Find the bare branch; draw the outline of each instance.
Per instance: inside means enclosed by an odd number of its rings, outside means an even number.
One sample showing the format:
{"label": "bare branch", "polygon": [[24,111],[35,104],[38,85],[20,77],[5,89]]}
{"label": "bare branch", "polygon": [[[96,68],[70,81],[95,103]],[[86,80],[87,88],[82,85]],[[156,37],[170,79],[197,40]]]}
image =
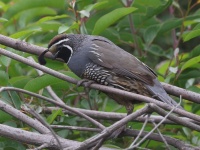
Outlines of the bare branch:
{"label": "bare branch", "polygon": [[0,108],[1,110],[6,112],[20,120],[27,124],[38,131],[38,132],[43,133],[48,133],[50,132],[49,129],[48,129],[39,122],[40,121],[35,120],[24,114],[20,111],[5,103],[1,100],[0,101]]}
{"label": "bare branch", "polygon": [[190,91],[189,91],[185,89],[184,89],[174,86],[171,85],[166,83],[162,83],[163,86],[166,91],[170,94],[175,96],[180,97],[181,94],[182,98],[192,101],[196,103],[200,103],[200,94]]}
{"label": "bare branch", "polygon": [[[0,35],[0,44],[7,46],[20,51],[26,52],[32,54],[37,55],[39,56],[45,49],[45,48],[34,45],[20,40],[15,39],[5,36],[1,34]],[[48,58],[52,58],[52,55],[49,53],[47,53],[44,55]]]}

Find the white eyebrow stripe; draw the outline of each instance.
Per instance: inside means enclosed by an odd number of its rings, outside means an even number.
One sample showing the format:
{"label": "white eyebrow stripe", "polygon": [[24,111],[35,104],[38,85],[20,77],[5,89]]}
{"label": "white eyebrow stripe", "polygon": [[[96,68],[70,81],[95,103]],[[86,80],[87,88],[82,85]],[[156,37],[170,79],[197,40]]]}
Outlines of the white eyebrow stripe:
{"label": "white eyebrow stripe", "polygon": [[70,53],[73,53],[73,49],[68,45],[62,45],[67,48],[72,52]]}
{"label": "white eyebrow stripe", "polygon": [[95,51],[88,51],[98,56],[102,56],[100,54]]}
{"label": "white eyebrow stripe", "polygon": [[57,45],[63,43],[61,42],[66,42],[70,40],[66,38],[66,39],[61,40],[58,42],[52,45]]}

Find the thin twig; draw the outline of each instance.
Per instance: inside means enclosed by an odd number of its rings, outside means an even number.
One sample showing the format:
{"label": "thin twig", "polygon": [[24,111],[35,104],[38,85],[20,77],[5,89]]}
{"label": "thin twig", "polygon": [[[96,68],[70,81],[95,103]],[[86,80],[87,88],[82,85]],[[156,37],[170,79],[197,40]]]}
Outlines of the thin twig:
{"label": "thin twig", "polygon": [[48,128],[55,139],[56,139],[59,149],[63,150],[62,146],[57,136],[56,135],[56,134],[53,130],[49,125],[50,124],[47,124],[41,116],[35,112],[32,108],[27,105],[26,105],[22,108],[27,111],[32,115],[46,127]]}
{"label": "thin twig", "polygon": [[[165,144],[167,149],[170,150],[172,149],[170,148],[169,145],[162,134],[161,133],[159,129],[158,128],[156,129],[161,138]],[[157,126],[153,120],[151,121],[155,128]]]}
{"label": "thin twig", "polygon": [[97,128],[91,128],[85,127],[71,126],[56,125],[51,125],[52,128],[61,129],[75,130],[80,131],[86,131],[97,132],[101,132],[101,129]]}
{"label": "thin twig", "polygon": [[[156,130],[164,121],[175,109],[176,108],[180,105],[176,105],[178,106],[173,107],[173,109],[169,111],[169,113],[164,117],[162,121],[155,126],[147,135],[140,140],[140,142],[139,142],[135,145],[127,149],[128,150],[129,150],[133,149],[137,147],[145,140],[146,140],[146,138]],[[151,105],[151,104],[152,103],[148,104]]]}
{"label": "thin twig", "polygon": [[140,137],[140,136],[144,130],[145,127],[149,119],[150,115],[148,114],[146,119],[141,129],[140,130],[139,134],[138,135],[134,140],[130,146],[131,147],[135,144]]}

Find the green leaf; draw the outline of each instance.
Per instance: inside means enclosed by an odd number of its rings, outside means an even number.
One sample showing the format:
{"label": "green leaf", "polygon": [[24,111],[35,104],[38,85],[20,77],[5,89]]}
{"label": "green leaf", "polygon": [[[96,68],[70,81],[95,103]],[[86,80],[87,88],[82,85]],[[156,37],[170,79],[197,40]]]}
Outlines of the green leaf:
{"label": "green leaf", "polygon": [[0,17],[0,23],[5,22],[9,21],[8,20],[4,18]]}
{"label": "green leaf", "polygon": [[55,120],[57,116],[64,115],[62,111],[62,109],[57,109],[59,110],[53,110],[51,115],[48,116],[47,121],[49,124],[52,124],[54,120]]}
{"label": "green leaf", "polygon": [[[196,56],[198,57],[195,57],[191,59],[184,63],[181,69],[182,70],[184,70],[200,62],[200,56]],[[200,64],[199,63],[199,65],[200,65]]]}
{"label": "green leaf", "polygon": [[[15,18],[18,18],[18,20],[20,27],[26,27],[28,23],[29,24],[36,21],[35,20],[35,19],[40,18],[44,16],[53,16],[57,14],[57,13],[54,9],[46,7],[35,7],[37,8],[33,8],[20,12],[22,13],[18,13],[19,17],[19,18],[17,17]],[[11,24],[13,22],[11,18],[11,22],[10,20]]]}
{"label": "green leaf", "polygon": [[70,26],[70,27],[66,25],[64,25],[60,26],[58,30],[58,34],[60,34],[70,30],[77,29],[79,28],[79,24],[75,22],[74,21],[73,25]]}
{"label": "green leaf", "polygon": [[149,7],[147,8],[146,17],[145,15],[144,19],[149,19],[156,15],[161,13],[162,12],[172,4],[172,0],[166,0],[162,1],[162,4],[155,8],[154,7],[152,8],[153,7]]}
{"label": "green leaf", "polygon": [[3,65],[7,67],[9,66],[11,62],[11,58],[10,58],[6,56],[1,55],[0,60]]}
{"label": "green leaf", "polygon": [[9,114],[1,110],[0,111],[0,123],[5,123],[3,122],[8,121],[12,119],[12,116]]}
{"label": "green leaf", "polygon": [[144,35],[144,39],[147,44],[147,45],[151,44],[157,35],[160,28],[160,25],[154,25],[149,27],[145,30]]}
{"label": "green leaf", "polygon": [[28,36],[33,34],[33,33],[41,31],[41,28],[36,28],[34,29],[30,29],[22,31],[17,32],[11,35],[10,37],[13,38],[17,39],[18,38],[24,39],[24,38],[28,37]]}
{"label": "green leaf", "polygon": [[[68,88],[68,82],[55,77],[48,74],[46,74],[41,76],[40,76],[34,79],[29,81],[24,88],[24,89],[29,91],[36,92],[46,87],[47,86],[59,83],[60,81],[61,83],[64,82],[66,83],[66,87],[64,88]],[[69,76],[73,76],[74,78],[74,74],[72,72],[68,71],[65,74]]]}
{"label": "green leaf", "polygon": [[65,1],[61,0],[41,0],[43,1],[39,0],[34,0],[34,2],[31,0],[21,0],[18,2],[14,4],[16,5],[13,5],[8,9],[4,15],[4,17],[8,19],[11,18],[22,11],[33,8],[38,7],[49,7],[60,8],[64,9],[65,3]]}
{"label": "green leaf", "polygon": [[6,86],[8,83],[8,78],[9,80],[8,74],[4,71],[0,71],[0,86]]}
{"label": "green leaf", "polygon": [[10,84],[15,87],[20,88],[24,88],[24,87],[27,83],[27,82],[31,80],[31,77],[29,76],[17,76],[12,78],[9,80],[9,82]]}
{"label": "green leaf", "polygon": [[200,36],[200,24],[196,25],[198,26],[194,26],[196,27],[191,31],[183,35],[183,38],[184,42],[189,41],[189,40],[198,36]]}
{"label": "green leaf", "polygon": [[66,18],[70,16],[64,14],[64,15],[50,16],[44,17],[37,22],[37,23],[41,23],[52,20]]}
{"label": "green leaf", "polygon": [[137,9],[138,8],[131,7],[127,7],[129,8],[120,8],[116,9],[109,13],[103,16],[99,19],[98,20],[95,25],[93,30],[92,34],[97,35],[103,31],[108,27],[114,23],[121,18],[131,13]]}

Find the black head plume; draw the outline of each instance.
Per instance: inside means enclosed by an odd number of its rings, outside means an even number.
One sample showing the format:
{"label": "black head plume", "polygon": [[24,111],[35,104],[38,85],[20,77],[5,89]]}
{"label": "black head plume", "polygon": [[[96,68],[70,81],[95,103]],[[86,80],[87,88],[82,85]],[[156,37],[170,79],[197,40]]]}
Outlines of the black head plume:
{"label": "black head plume", "polygon": [[46,63],[46,59],[45,61],[44,56],[48,51],[48,49],[44,51],[39,55],[38,60],[38,61],[41,65],[45,65]]}

